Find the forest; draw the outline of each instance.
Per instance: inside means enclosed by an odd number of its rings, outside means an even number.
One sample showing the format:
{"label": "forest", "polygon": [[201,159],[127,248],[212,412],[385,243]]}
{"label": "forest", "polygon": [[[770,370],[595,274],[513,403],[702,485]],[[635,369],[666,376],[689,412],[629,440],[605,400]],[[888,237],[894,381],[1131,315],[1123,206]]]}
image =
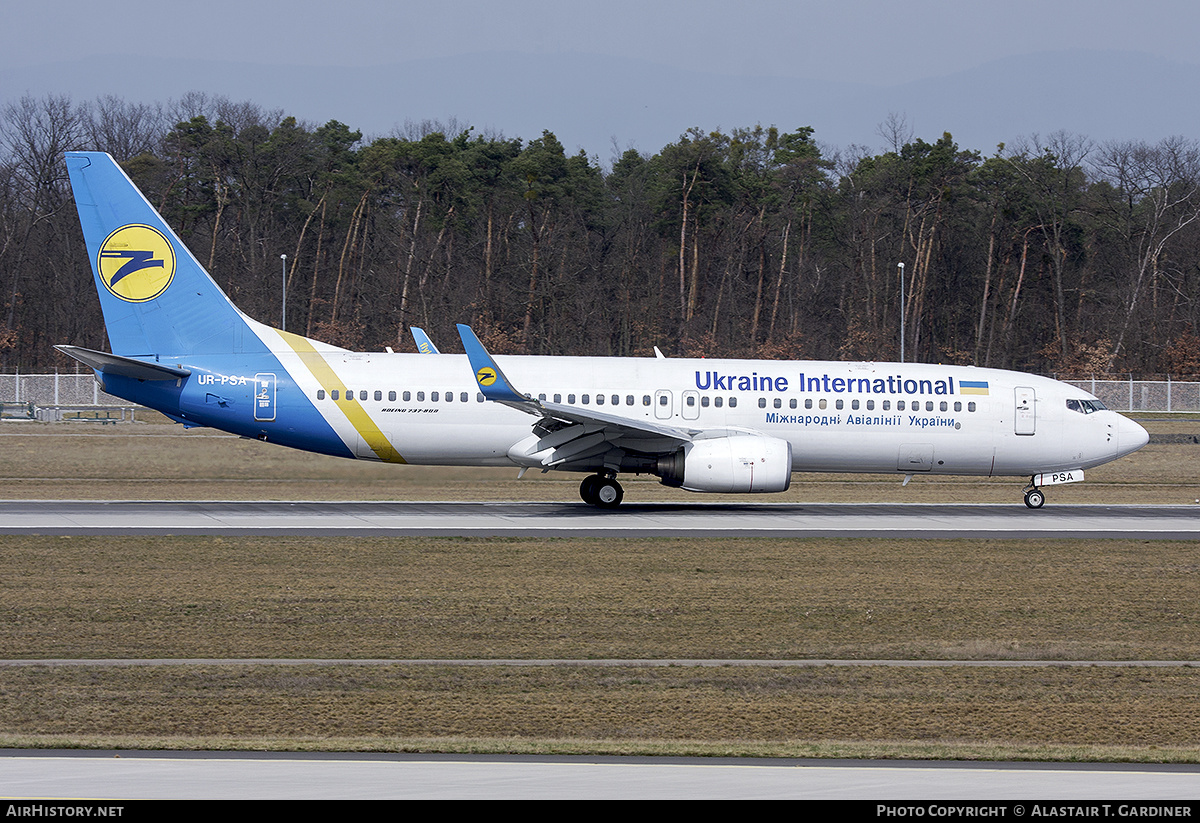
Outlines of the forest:
{"label": "forest", "polygon": [[166,104],[28,96],[0,108],[0,372],[75,371],[53,347],[60,342],[105,350],[107,341],[62,156],[75,148],[110,152],[237,305],[255,319],[280,326],[286,293],[286,329],[352,349],[413,351],[408,326],[423,326],[444,351],[458,351],[454,322],[468,322],[497,353],[651,356],[656,345],[668,356],[897,360],[903,306],[905,359],[1006,368],[1060,376],[1119,374],[1197,379],[1200,367],[1200,144],[1188,137],[1100,144],[1072,133],[1031,136],[987,155],[958,147],[949,132],[932,142],[913,137],[899,116],[878,129],[887,151],[823,146],[813,126],[749,126],[724,132],[692,128],[654,154],[615,150],[610,162],[567,152],[551,130],[529,140],[479,132],[463,123],[410,123],[390,136],[369,139],[337,120],[318,126],[248,103],[194,93]]}

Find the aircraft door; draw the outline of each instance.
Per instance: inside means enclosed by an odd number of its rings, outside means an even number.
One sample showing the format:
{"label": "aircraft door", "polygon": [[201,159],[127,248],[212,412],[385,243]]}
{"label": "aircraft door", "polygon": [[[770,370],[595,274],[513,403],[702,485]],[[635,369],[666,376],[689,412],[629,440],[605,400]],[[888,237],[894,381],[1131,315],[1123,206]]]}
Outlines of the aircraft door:
{"label": "aircraft door", "polygon": [[1036,430],[1036,396],[1035,389],[1031,387],[1015,387],[1015,414],[1014,418],[1015,434],[1020,435],[1034,435]]}
{"label": "aircraft door", "polygon": [[655,417],[659,419],[670,419],[673,414],[673,403],[672,392],[669,390],[656,390],[654,397],[654,403]]}
{"label": "aircraft door", "polygon": [[392,445],[391,433],[372,428],[365,428],[357,431],[355,450],[355,456],[359,459],[381,460],[385,462],[402,462],[401,458]]}
{"label": "aircraft door", "polygon": [[681,410],[682,418],[690,420],[694,420],[698,418],[699,414],[699,396],[698,391],[684,391],[681,397],[682,401]]}

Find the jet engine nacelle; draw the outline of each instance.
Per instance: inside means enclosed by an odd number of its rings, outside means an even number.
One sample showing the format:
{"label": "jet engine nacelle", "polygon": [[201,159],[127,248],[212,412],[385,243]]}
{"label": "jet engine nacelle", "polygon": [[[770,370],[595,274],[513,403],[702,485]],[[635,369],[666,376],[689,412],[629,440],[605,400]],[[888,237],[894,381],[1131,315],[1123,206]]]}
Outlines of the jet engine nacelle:
{"label": "jet engine nacelle", "polygon": [[693,441],[672,456],[659,461],[658,473],[664,484],[698,492],[733,493],[767,493],[785,491],[791,483],[791,443],[777,438],[749,435],[737,435]]}

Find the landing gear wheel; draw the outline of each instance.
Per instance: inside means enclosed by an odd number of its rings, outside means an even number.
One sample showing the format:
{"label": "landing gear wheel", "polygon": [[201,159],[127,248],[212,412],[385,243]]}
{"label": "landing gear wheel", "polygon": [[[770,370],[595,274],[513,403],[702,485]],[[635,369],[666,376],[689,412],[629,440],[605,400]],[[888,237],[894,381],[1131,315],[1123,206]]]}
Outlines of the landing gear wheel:
{"label": "landing gear wheel", "polygon": [[1024,501],[1027,507],[1031,509],[1037,509],[1042,507],[1045,501],[1045,496],[1043,492],[1035,488],[1025,492]]}
{"label": "landing gear wheel", "polygon": [[586,477],[580,484],[580,496],[587,504],[604,508],[615,508],[620,504],[623,498],[623,489],[615,479],[598,474]]}
{"label": "landing gear wheel", "polygon": [[593,488],[597,506],[604,508],[617,508],[623,499],[623,490],[619,483],[613,478],[597,477]]}
{"label": "landing gear wheel", "polygon": [[605,479],[598,475],[589,475],[581,482],[579,492],[581,497],[584,502],[590,505],[599,505],[599,501],[596,495],[597,482]]}

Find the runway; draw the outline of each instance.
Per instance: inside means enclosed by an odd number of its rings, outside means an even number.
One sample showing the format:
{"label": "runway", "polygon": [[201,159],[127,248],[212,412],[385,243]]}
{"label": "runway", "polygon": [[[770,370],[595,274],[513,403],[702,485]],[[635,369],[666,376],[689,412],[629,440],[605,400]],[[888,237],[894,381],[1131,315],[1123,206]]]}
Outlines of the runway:
{"label": "runway", "polygon": [[1019,504],[910,504],[632,503],[610,512],[579,503],[493,502],[56,501],[0,501],[0,534],[82,535],[87,534],[184,534],[239,535],[649,537],[678,536],[704,537],[1117,538],[1200,540],[1200,506],[1157,506],[1049,505],[1036,511]]}
{"label": "runway", "polygon": [[[1085,801],[1096,812],[1076,812],[1074,816],[1104,816],[1094,798],[1120,798],[1120,803],[1141,800],[1136,806],[1111,804],[1111,816],[1191,816],[1198,772],[1195,765],[977,763],[900,761],[882,764],[857,761],[738,758],[388,754],[83,751],[13,751],[0,756],[0,783],[18,816],[23,804],[11,799],[43,798],[74,804],[73,798],[112,799],[106,806],[137,799],[714,799],[767,799],[932,800],[965,799],[972,808],[923,805],[908,817],[1023,816],[979,799],[1033,801],[1042,798]],[[1030,816],[1064,815],[1059,805],[1029,808]]]}

